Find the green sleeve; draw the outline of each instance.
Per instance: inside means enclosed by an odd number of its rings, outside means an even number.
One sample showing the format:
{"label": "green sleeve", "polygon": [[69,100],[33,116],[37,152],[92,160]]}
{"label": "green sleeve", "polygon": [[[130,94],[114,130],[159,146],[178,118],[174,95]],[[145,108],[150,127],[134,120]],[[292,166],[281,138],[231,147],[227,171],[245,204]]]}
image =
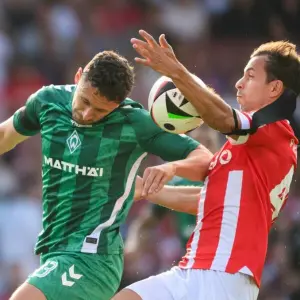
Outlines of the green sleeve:
{"label": "green sleeve", "polygon": [[173,161],[183,159],[187,157],[189,153],[196,149],[198,147],[199,143],[193,139],[185,135],[181,135],[169,133],[159,128],[153,121],[148,111],[144,109],[135,109],[135,113],[130,115],[130,120],[133,126],[136,133],[137,139],[140,146],[147,152],[151,153],[160,157],[166,161]]}
{"label": "green sleeve", "polygon": [[29,97],[24,107],[22,107],[18,110],[15,113],[13,119],[13,123],[16,130],[19,133],[26,136],[32,136],[38,133],[39,133],[40,129],[41,129],[40,124],[39,117],[41,105],[41,101],[40,101],[42,94],[42,90],[44,89],[41,89]]}

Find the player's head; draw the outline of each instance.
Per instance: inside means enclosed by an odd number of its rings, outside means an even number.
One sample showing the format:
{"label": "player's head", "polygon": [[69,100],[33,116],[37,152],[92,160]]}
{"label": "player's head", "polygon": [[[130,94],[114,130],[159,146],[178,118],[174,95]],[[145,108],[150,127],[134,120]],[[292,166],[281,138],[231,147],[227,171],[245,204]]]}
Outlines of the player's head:
{"label": "player's head", "polygon": [[91,124],[98,121],[110,113],[119,106],[122,101],[128,96],[132,89],[134,81],[134,74],[133,69],[125,58],[112,51],[105,51],[97,54],[87,65],[84,69],[80,68],[75,75],[75,82],[77,86],[72,105],[72,114],[75,121],[82,124]]}
{"label": "player's head", "polygon": [[289,88],[293,90],[298,94],[300,91],[300,66],[299,57],[296,51],[296,47],[295,45],[285,41],[278,41],[263,44],[253,52],[248,63],[245,68],[243,77],[236,83],[237,93],[237,98],[242,110],[249,112],[258,110],[278,99],[283,92],[285,88]]}

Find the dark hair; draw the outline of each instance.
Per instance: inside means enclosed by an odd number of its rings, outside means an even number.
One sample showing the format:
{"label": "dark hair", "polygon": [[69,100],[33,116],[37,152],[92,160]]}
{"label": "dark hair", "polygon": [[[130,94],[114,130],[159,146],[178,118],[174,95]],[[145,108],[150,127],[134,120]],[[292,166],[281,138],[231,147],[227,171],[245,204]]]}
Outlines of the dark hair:
{"label": "dark hair", "polygon": [[251,58],[258,56],[265,55],[268,57],[265,65],[265,69],[267,74],[267,81],[270,82],[277,79],[283,82],[284,86],[291,89],[298,94],[300,93],[300,62],[299,57],[296,51],[296,46],[288,41],[277,41],[263,44],[253,51]]}
{"label": "dark hair", "polygon": [[87,79],[91,84],[101,95],[106,97],[110,101],[121,103],[130,93],[133,87],[134,81],[134,72],[133,68],[125,58],[113,51],[104,51],[97,54],[91,61],[88,65],[87,69],[84,73],[87,77]]}

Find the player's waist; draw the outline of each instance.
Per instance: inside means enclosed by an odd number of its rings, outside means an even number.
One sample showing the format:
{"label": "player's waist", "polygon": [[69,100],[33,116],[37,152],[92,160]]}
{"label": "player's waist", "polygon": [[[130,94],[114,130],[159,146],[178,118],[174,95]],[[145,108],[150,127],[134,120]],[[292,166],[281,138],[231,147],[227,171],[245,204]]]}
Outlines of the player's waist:
{"label": "player's waist", "polygon": [[224,262],[220,261],[217,263],[209,259],[206,260],[202,258],[194,258],[191,263],[190,259],[186,256],[181,259],[178,265],[181,269],[194,269],[211,270],[225,272],[231,274],[241,273],[250,277],[254,280],[258,287],[260,286],[261,282],[261,275],[263,267],[263,264],[254,267],[246,266],[247,262],[237,261],[231,261],[230,264],[225,265]]}

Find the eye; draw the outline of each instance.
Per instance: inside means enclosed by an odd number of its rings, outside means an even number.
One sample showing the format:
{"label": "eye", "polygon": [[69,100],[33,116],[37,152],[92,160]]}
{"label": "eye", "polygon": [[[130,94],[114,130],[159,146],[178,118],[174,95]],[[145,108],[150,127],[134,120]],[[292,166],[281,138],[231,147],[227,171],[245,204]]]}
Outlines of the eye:
{"label": "eye", "polygon": [[89,105],[89,101],[85,98],[81,98],[81,100],[84,104]]}

